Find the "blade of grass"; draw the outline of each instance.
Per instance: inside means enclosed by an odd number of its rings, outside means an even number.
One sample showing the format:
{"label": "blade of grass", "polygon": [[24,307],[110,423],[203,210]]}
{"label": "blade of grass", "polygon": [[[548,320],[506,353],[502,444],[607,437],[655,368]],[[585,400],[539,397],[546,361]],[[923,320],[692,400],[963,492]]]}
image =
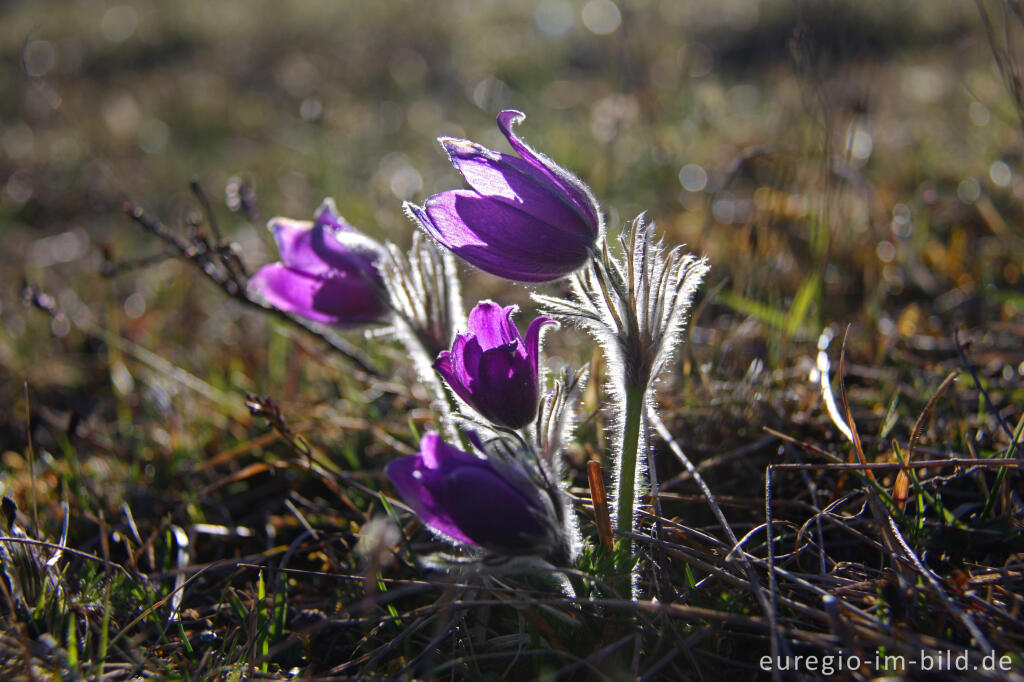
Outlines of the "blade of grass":
{"label": "blade of grass", "polygon": [[75,614],[73,612],[68,615],[68,625],[66,637],[66,646],[69,668],[73,670],[80,675],[80,671],[78,670],[79,660],[77,629],[77,622]]}
{"label": "blade of grass", "polygon": [[[987,518],[994,506],[996,501],[999,496],[1003,486],[1007,469],[1005,466],[998,471],[996,479],[990,492],[980,516],[981,520]],[[1009,460],[1013,458],[1018,443],[1024,433],[1024,415],[1022,415],[1013,433],[1010,445],[1007,449],[1005,456],[1000,459]]]}
{"label": "blade of grass", "polygon": [[805,323],[812,304],[818,298],[820,290],[820,278],[817,272],[813,272],[803,281],[785,315],[784,324],[784,330],[788,336],[793,336],[795,333],[805,331]]}
{"label": "blade of grass", "polygon": [[111,614],[110,601],[110,593],[112,582],[108,581],[105,587],[104,592],[103,613],[100,632],[100,639],[97,656],[97,661],[99,666],[96,677],[98,679],[103,678],[104,668],[109,647],[112,643],[110,639],[110,618]]}
{"label": "blade of grass", "polygon": [[269,662],[267,658],[269,653],[269,617],[266,599],[266,588],[263,571],[259,570],[257,580],[257,606],[256,621],[257,653],[259,660],[260,671],[264,673],[268,671]]}

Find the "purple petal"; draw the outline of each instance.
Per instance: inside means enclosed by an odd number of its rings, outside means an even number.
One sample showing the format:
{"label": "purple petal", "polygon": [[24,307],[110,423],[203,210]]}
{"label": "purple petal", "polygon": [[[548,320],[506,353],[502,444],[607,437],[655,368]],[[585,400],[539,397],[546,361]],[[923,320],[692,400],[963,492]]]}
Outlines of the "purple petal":
{"label": "purple petal", "polygon": [[467,340],[456,349],[453,344],[453,365],[457,374],[470,391],[472,391],[483,349],[473,333],[462,335]]}
{"label": "purple petal", "polygon": [[323,276],[337,270],[348,271],[357,270],[376,273],[373,263],[380,254],[373,241],[357,232],[336,232],[329,228],[306,221],[300,221],[279,217],[271,220],[268,224],[274,235],[284,265],[309,275]]}
{"label": "purple petal", "polygon": [[538,390],[536,373],[527,357],[520,355],[518,344],[514,347],[507,346],[486,350],[481,357],[474,387],[475,408],[493,422],[515,429],[525,426],[535,418],[538,404]]}
{"label": "purple petal", "polygon": [[330,227],[336,232],[352,232],[357,233],[358,231],[341,216],[336,207],[334,200],[328,197],[324,199],[320,206],[314,213],[314,220],[317,225],[324,225]]}
{"label": "purple petal", "polygon": [[595,198],[585,184],[563,168],[545,156],[535,151],[515,134],[513,127],[525,119],[525,114],[516,110],[503,110],[497,117],[498,126],[516,152],[525,160],[541,172],[571,197],[572,202],[579,213],[593,228],[593,236],[597,236],[600,219]]}
{"label": "purple petal", "polygon": [[435,432],[428,432],[421,437],[420,446],[420,454],[425,468],[431,470],[438,470],[447,465],[462,463],[478,463],[484,461],[479,458],[444,442],[439,434]]}
{"label": "purple petal", "polygon": [[421,438],[419,455],[421,458],[424,466],[429,469],[437,469],[441,460],[444,456],[438,452],[444,443],[439,434],[435,432],[430,432],[424,434]]}
{"label": "purple petal", "polygon": [[456,368],[452,361],[453,354],[449,351],[442,351],[434,362],[433,367],[442,377],[451,389],[463,400],[468,403],[472,404],[473,396],[466,381],[463,381],[462,377],[465,373],[461,364]]}
{"label": "purple petal", "polygon": [[312,246],[312,235],[314,224],[308,221],[300,221],[287,218],[278,217],[270,220],[267,227],[272,231],[283,263],[287,266],[312,274],[321,274],[329,269],[323,259],[317,255]]}
{"label": "purple petal", "polygon": [[[479,385],[477,389],[481,392],[488,389],[496,389],[500,392],[504,384],[508,384],[512,381],[518,381],[516,370],[520,369],[519,365],[516,345],[511,344],[486,350],[481,357],[476,378]],[[509,392],[505,397],[511,398],[515,392],[513,386],[508,385]]]}
{"label": "purple petal", "polygon": [[[449,515],[442,509],[431,490],[441,487],[432,479],[436,479],[436,474],[423,471],[421,456],[413,455],[400,458],[389,463],[387,467],[387,474],[401,497],[416,513],[430,527],[455,540],[471,544],[477,544],[464,533],[459,528]],[[435,484],[429,487],[423,483],[429,479]]]}
{"label": "purple petal", "polygon": [[515,341],[520,341],[521,337],[511,318],[517,306],[503,307],[491,301],[481,301],[471,311],[468,317],[468,328],[476,337],[480,345],[484,350],[506,345]]}
{"label": "purple petal", "polygon": [[[479,360],[480,348],[479,344],[472,333],[457,334],[451,350],[451,358],[452,370],[457,380],[466,387],[467,391],[471,388],[477,364]],[[467,358],[467,346],[472,344],[473,348],[469,349],[468,361]]]}
{"label": "purple petal", "polygon": [[429,197],[423,210],[412,210],[425,229],[439,242],[476,267],[498,276],[520,281],[548,281],[560,278],[581,267],[590,256],[592,240],[582,235],[571,234],[558,230],[507,204],[485,198],[470,190],[453,190]]}
{"label": "purple petal", "polygon": [[458,381],[453,368],[451,351],[446,350],[439,353],[432,366],[440,374],[451,384],[453,380]]}
{"label": "purple petal", "polygon": [[340,273],[328,278],[310,276],[279,263],[275,263],[262,267],[249,281],[249,287],[276,308],[302,316],[317,322],[334,325],[362,325],[382,320],[386,314],[386,309],[377,294],[376,289],[359,274]]}
{"label": "purple petal", "polygon": [[421,453],[398,459],[388,465],[387,472],[399,494],[429,527],[455,540],[510,554],[531,554],[545,551],[552,539],[550,529],[542,520],[544,507],[535,488],[518,472],[476,457],[444,443],[436,433],[427,433],[421,440]]}
{"label": "purple petal", "polygon": [[540,338],[543,327],[550,324],[557,324],[557,320],[544,316],[538,316],[529,325],[525,341],[525,348],[528,358],[529,356],[535,375],[538,369],[539,347]]}
{"label": "purple petal", "polygon": [[453,164],[466,180],[480,195],[506,203],[527,213],[536,219],[550,225],[553,229],[580,233],[589,238],[595,233],[588,220],[583,219],[572,195],[568,194],[547,169],[509,155],[490,150],[472,141],[453,138],[439,138]]}
{"label": "purple petal", "polygon": [[548,539],[548,529],[538,520],[534,503],[484,462],[483,466],[466,466],[451,470],[442,478],[443,488],[437,492],[438,500],[458,529],[475,543],[491,549],[513,554],[533,553],[539,544]]}

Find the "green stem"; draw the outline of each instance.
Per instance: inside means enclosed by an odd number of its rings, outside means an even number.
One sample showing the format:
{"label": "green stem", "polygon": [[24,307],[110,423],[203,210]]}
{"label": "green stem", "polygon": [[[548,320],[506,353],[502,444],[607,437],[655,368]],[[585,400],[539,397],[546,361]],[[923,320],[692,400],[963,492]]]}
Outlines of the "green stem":
{"label": "green stem", "polygon": [[622,447],[617,461],[618,471],[618,492],[616,500],[616,520],[617,530],[628,533],[634,531],[636,478],[637,462],[645,403],[645,389],[641,386],[633,386],[626,389],[625,419],[622,437]]}

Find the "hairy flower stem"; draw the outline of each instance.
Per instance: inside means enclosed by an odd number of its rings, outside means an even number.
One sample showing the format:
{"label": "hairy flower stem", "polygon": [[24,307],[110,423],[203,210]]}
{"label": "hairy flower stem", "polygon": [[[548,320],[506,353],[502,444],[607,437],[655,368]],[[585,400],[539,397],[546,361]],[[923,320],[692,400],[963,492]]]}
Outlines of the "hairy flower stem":
{"label": "hairy flower stem", "polygon": [[635,516],[636,480],[639,446],[644,440],[640,431],[644,428],[645,389],[643,386],[631,386],[625,390],[625,409],[621,449],[616,462],[618,487],[615,512],[617,530],[624,533],[634,533],[633,525]]}
{"label": "hairy flower stem", "polygon": [[[674,351],[682,339],[688,309],[695,291],[707,269],[706,260],[683,253],[680,247],[667,249],[641,214],[620,234],[621,255],[617,255],[603,240],[588,265],[575,272],[570,280],[572,294],[568,300],[535,294],[547,314],[559,320],[573,322],[586,329],[601,346],[608,364],[606,388],[616,427],[616,447],[610,455],[615,467],[614,513],[617,530],[623,534],[634,534],[638,493],[644,482],[636,480],[643,469],[651,420],[657,414],[648,403],[659,377],[671,363]],[[639,573],[619,564],[617,572],[631,575],[633,596],[638,597]],[[633,552],[624,552],[621,561],[625,562]]]}
{"label": "hairy flower stem", "polygon": [[461,447],[467,450],[471,448],[471,444],[464,433],[460,430],[451,415],[460,414],[460,407],[456,398],[443,386],[443,377],[435,370],[432,381],[428,385],[444,398],[443,403],[439,403],[439,398],[435,396],[434,405],[440,404],[444,409],[439,410],[438,429],[444,431],[450,438],[454,438]]}

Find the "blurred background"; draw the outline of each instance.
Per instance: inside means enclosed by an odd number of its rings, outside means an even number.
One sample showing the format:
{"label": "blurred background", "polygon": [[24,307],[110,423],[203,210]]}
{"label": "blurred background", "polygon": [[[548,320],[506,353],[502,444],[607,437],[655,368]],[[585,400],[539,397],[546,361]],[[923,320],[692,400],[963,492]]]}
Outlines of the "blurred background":
{"label": "blurred background", "polygon": [[[1021,123],[994,54],[1021,25],[1005,4],[944,0],[855,2],[590,0],[337,2],[7,1],[0,3],[0,398],[0,446],[12,467],[25,444],[26,381],[42,419],[61,426],[71,418],[109,439],[137,437],[142,453],[205,444],[202,423],[216,432],[224,414],[246,416],[240,395],[254,390],[294,399],[310,387],[306,407],[336,398],[345,369],[272,334],[273,323],[232,303],[180,261],[159,258],[163,246],[124,217],[122,205],[133,200],[180,234],[199,209],[188,182],[196,177],[212,198],[222,228],[252,269],[277,258],[264,223],[273,214],[305,219],[326,195],[352,223],[374,237],[408,243],[412,229],[400,205],[463,184],[434,140],[439,135],[465,136],[507,152],[493,119],[502,107],[526,111],[523,137],[591,184],[613,231],[644,210],[669,239],[710,257],[713,267],[683,373],[699,369],[707,387],[719,381],[741,393],[741,427],[722,430],[735,440],[759,433],[764,409],[783,420],[798,407],[818,410],[813,392],[797,407],[775,401],[771,390],[804,380],[821,329],[851,323],[859,359],[873,368],[905,353],[913,365],[933,361],[919,353],[950,348],[955,327],[1021,333]],[[528,304],[528,290],[467,270],[466,300],[491,297]],[[1010,343],[991,369],[996,381],[1017,381],[1023,359]],[[23,303],[25,281],[50,295],[60,313],[51,316]],[[590,358],[573,332],[559,332],[551,347],[571,359]],[[107,278],[104,267],[141,258],[154,262]],[[740,383],[765,370],[780,370],[760,392]],[[239,188],[252,188],[257,204],[252,217],[239,210]],[[695,424],[697,442],[710,442],[714,424]]]}

